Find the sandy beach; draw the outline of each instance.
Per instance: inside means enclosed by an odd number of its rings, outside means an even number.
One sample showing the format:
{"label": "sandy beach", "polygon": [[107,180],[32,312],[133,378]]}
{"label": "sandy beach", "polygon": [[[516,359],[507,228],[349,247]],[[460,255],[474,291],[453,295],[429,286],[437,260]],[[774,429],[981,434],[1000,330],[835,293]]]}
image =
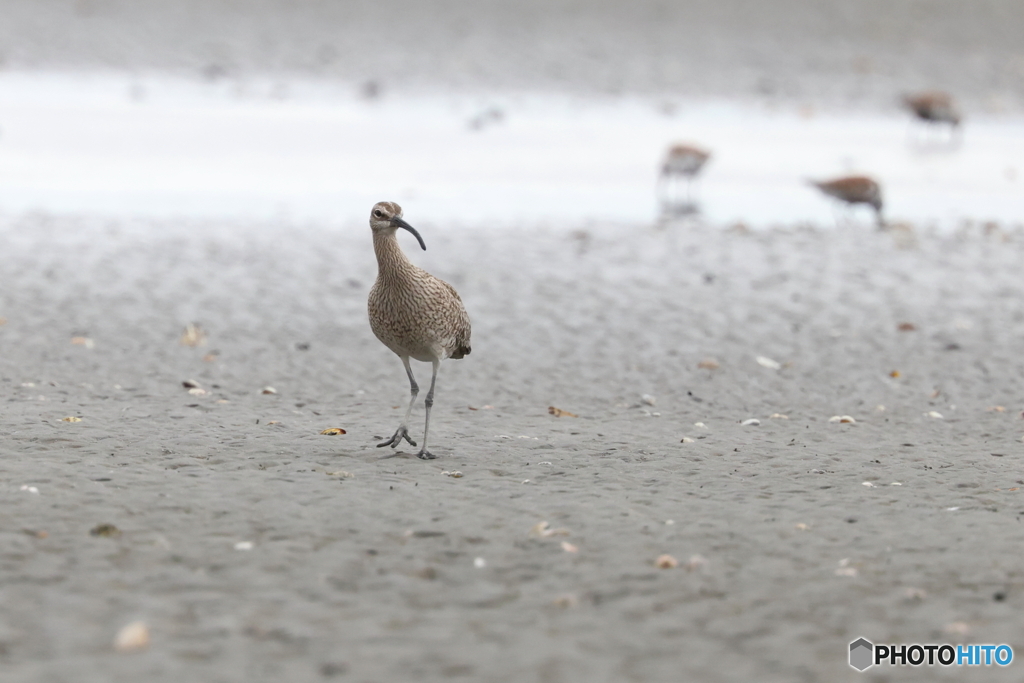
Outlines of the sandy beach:
{"label": "sandy beach", "polygon": [[[5,683],[334,681],[479,681],[485,683],[1020,680],[1020,666],[851,669],[849,642],[1007,644],[1024,657],[1022,540],[1024,207],[1019,204],[1024,6],[1018,0],[899,2],[484,2],[163,2],[0,0],[0,679]],[[473,321],[472,355],[442,364],[431,422],[431,462],[374,445],[397,427],[409,394],[402,363],[370,333],[365,302],[377,271],[366,217],[374,200],[398,200],[428,247],[399,236],[410,259],[458,288]],[[716,151],[697,194],[707,211],[676,222],[655,220],[653,181],[665,145],[686,134]],[[957,145],[912,145],[897,95],[923,86],[951,89],[968,113]],[[891,229],[878,232],[862,212],[834,212],[804,179],[866,168],[884,182]],[[413,411],[413,439],[422,436],[423,403]],[[430,367],[413,364],[423,387]]]}
{"label": "sandy beach", "polygon": [[[419,224],[429,250],[412,258],[461,289],[474,323],[473,354],[442,365],[432,432],[433,462],[373,447],[398,421],[408,391],[400,362],[371,336],[363,308],[375,270],[368,228],[358,225],[159,224],[32,215],[0,223],[3,411],[0,469],[4,492],[0,661],[6,681],[210,680],[474,680],[485,681],[856,680],[845,661],[847,643],[862,635],[878,642],[1005,642],[1019,647],[1021,435],[1022,234],[919,235],[912,243],[856,225],[837,230],[746,233],[701,226],[597,225],[480,232],[472,226]],[[912,680],[1012,680],[1014,668],[900,671]],[[147,622],[152,642],[145,652],[121,655],[110,646],[119,627],[136,620]],[[208,332],[206,346],[184,347],[178,340],[189,321]],[[678,559],[677,568],[654,567],[663,553]],[[190,395],[184,381],[193,379],[207,394]],[[114,535],[90,535],[102,524],[115,525]],[[833,415],[851,415],[856,424],[830,423]],[[554,418],[549,405],[578,415]]]}

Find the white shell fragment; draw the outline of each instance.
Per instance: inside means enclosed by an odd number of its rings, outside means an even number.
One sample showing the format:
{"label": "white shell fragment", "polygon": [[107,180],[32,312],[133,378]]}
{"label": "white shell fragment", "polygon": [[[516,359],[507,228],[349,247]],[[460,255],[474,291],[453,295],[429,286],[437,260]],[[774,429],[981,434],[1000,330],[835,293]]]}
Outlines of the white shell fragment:
{"label": "white shell fragment", "polygon": [[234,549],[240,551],[248,551],[253,549],[254,545],[251,541],[242,541],[234,544]]}
{"label": "white shell fragment", "polygon": [[548,538],[554,536],[566,536],[570,535],[570,530],[563,528],[550,528],[548,521],[541,521],[533,526],[530,530],[529,535],[544,538]]}
{"label": "white shell fragment", "polygon": [[272,395],[277,393],[276,389],[270,386],[267,386],[262,389],[261,393],[265,395]]}
{"label": "white shell fragment", "polygon": [[37,487],[28,485],[22,485],[20,488],[21,491],[25,491],[29,493],[35,494],[39,494],[39,490]]}
{"label": "white shell fragment", "polygon": [[141,621],[136,621],[123,626],[117,633],[114,639],[113,644],[115,650],[124,653],[140,651],[148,647],[150,643],[150,636],[149,629],[145,622]]}
{"label": "white shell fragment", "polygon": [[696,422],[695,424],[694,422],[694,427],[702,429],[706,429],[708,428],[706,424],[702,422]]}
{"label": "white shell fragment", "polygon": [[203,396],[207,394],[207,391],[199,387],[195,387],[188,389],[188,393],[193,396]]}
{"label": "white shell fragment", "polygon": [[762,366],[774,370],[778,370],[782,368],[782,364],[770,358],[763,356],[757,356],[756,359],[757,363]]}
{"label": "white shell fragment", "polygon": [[656,398],[649,394],[642,394],[641,401],[645,404],[653,407],[656,403]]}
{"label": "white shell fragment", "polygon": [[688,571],[693,571],[702,569],[707,564],[708,560],[699,554],[694,554],[689,559],[684,566]]}
{"label": "white shell fragment", "polygon": [[681,439],[681,443],[693,443],[696,441],[693,439],[688,437],[684,437]]}
{"label": "white shell fragment", "polygon": [[924,414],[924,416],[936,419],[944,419],[943,415],[936,411],[930,411]]}
{"label": "white shell fragment", "polygon": [[750,418],[741,422],[741,426],[759,426],[761,423],[759,419],[754,418]]}
{"label": "white shell fragment", "polygon": [[574,553],[578,552],[578,547],[566,541],[562,541],[560,545],[563,551],[570,553]]}
{"label": "white shell fragment", "polygon": [[475,568],[482,568],[486,567],[486,560],[481,557],[476,557],[473,562]]}
{"label": "white shell fragment", "polygon": [[456,470],[457,471],[443,471],[441,475],[447,476],[453,478],[461,478],[465,475],[460,471]]}
{"label": "white shell fragment", "polygon": [[779,413],[774,413],[768,417],[771,419],[781,419],[788,420],[789,418],[787,415]]}
{"label": "white shell fragment", "polygon": [[846,415],[835,415],[830,417],[828,421],[830,423],[856,424],[856,420],[852,416]]}

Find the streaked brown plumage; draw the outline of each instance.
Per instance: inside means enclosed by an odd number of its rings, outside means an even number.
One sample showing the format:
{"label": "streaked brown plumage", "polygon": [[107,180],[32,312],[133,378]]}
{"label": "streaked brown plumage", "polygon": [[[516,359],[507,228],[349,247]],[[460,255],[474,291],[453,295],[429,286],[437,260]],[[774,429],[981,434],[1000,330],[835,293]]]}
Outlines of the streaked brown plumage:
{"label": "streaked brown plumage", "polygon": [[865,204],[874,207],[879,227],[884,227],[882,212],[883,203],[881,189],[879,183],[870,177],[854,175],[823,181],[810,180],[809,182],[827,195],[838,199],[850,205]]}
{"label": "streaked brown plumage", "polygon": [[710,152],[692,145],[679,143],[671,146],[668,150],[661,166],[659,177],[659,196],[663,203],[669,203],[675,201],[673,189],[679,178],[687,182],[687,198],[689,197],[690,183],[700,172],[711,156]]}
{"label": "streaked brown plumage", "polygon": [[456,290],[450,285],[411,263],[399,246],[396,235],[397,228],[406,229],[414,235],[425,251],[425,246],[419,233],[402,219],[402,208],[394,202],[379,202],[371,209],[370,224],[378,267],[378,276],[369,294],[368,309],[371,328],[378,339],[401,358],[410,381],[411,398],[405,417],[393,437],[377,445],[396,447],[403,439],[416,446],[409,436],[407,426],[412,407],[418,394],[418,388],[409,363],[409,358],[432,363],[431,386],[425,399],[426,417],[423,445],[417,456],[423,459],[434,458],[427,449],[427,437],[437,371],[441,361],[447,358],[461,359],[471,351],[470,342],[471,328],[468,315]]}
{"label": "streaked brown plumage", "polygon": [[950,94],[940,91],[927,91],[918,93],[903,96],[903,104],[918,118],[929,123],[946,123],[955,128],[961,123],[961,116]]}

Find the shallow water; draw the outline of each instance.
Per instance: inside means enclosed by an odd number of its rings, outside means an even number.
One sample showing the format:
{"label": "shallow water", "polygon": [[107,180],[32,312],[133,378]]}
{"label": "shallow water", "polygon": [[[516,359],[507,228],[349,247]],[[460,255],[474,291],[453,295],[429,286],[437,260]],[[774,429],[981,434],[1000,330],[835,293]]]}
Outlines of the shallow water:
{"label": "shallow water", "polygon": [[159,75],[36,73],[0,74],[0,211],[13,214],[29,211],[168,217],[318,220],[362,221],[373,201],[398,200],[417,221],[503,224],[656,219],[655,180],[660,157],[671,141],[690,141],[712,150],[714,155],[693,191],[705,219],[714,223],[741,221],[753,227],[810,222],[821,224],[871,221],[868,211],[842,211],[807,185],[806,179],[863,171],[883,182],[888,219],[949,228],[967,221],[993,221],[1010,226],[1024,220],[1024,116],[968,116],[962,139],[951,143],[946,131],[911,125],[903,112],[847,112],[794,105],[769,107],[752,101],[674,101],[659,99],[405,93],[368,99],[347,83],[253,79],[210,83]]}

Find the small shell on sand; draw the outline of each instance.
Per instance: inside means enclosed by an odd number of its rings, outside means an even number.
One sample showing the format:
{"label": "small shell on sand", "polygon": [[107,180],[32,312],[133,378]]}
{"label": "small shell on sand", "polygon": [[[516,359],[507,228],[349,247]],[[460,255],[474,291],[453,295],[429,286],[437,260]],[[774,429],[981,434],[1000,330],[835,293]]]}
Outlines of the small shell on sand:
{"label": "small shell on sand", "polygon": [[61,421],[72,423],[81,422],[82,418],[77,417],[73,416],[67,416],[69,417],[64,417]]}
{"label": "small shell on sand", "polygon": [[774,413],[768,417],[771,419],[783,419],[788,420],[789,418],[787,415],[779,413]]}
{"label": "small shell on sand", "polygon": [[656,405],[657,399],[653,395],[647,394],[643,394],[641,397],[641,402],[647,405],[652,406]]}
{"label": "small shell on sand", "polygon": [[810,527],[808,524],[800,522],[802,523],[796,523],[795,528],[798,530],[805,531],[809,529]]}
{"label": "small shell on sand", "polygon": [[836,415],[829,418],[828,422],[833,423],[856,424],[856,420],[852,416],[846,415]]}
{"label": "small shell on sand", "polygon": [[182,386],[188,389],[199,388],[200,384],[196,381],[192,379],[189,379],[182,381]]}
{"label": "small shell on sand", "polygon": [[687,437],[683,437],[680,442],[681,443],[694,443],[695,441],[694,439]]}
{"label": "small shell on sand", "polygon": [[262,394],[267,395],[272,395],[277,393],[276,389],[270,386],[265,386],[261,391]]}
{"label": "small shell on sand", "polygon": [[664,569],[677,568],[679,563],[674,557],[668,554],[663,554],[656,559],[654,563],[657,568]]}
{"label": "small shell on sand", "polygon": [[741,422],[741,426],[759,426],[761,423],[759,419],[754,418],[750,418]]}
{"label": "small shell on sand", "polygon": [[117,633],[113,642],[114,649],[119,652],[126,653],[139,651],[148,647],[150,643],[150,634],[149,629],[145,622],[141,621],[136,621],[128,624],[121,628]]}
{"label": "small shell on sand", "polygon": [[486,567],[486,560],[482,557],[476,557],[473,562],[475,568],[482,568]]}
{"label": "small shell on sand", "polygon": [[339,428],[329,428],[321,431],[319,434],[324,435],[329,435],[333,436],[338,435],[342,435],[347,433],[345,429]]}
{"label": "small shell on sand", "polygon": [[703,369],[713,370],[717,369],[721,366],[718,361],[712,358],[707,358],[702,360],[698,364],[698,368]]}
{"label": "small shell on sand", "polygon": [[248,551],[253,549],[254,545],[251,541],[242,541],[234,544],[234,549],[240,551]]}
{"label": "small shell on sand", "polygon": [[930,411],[922,415],[935,419],[944,419],[943,415],[936,411]]}
{"label": "small shell on sand", "polygon": [[457,471],[443,471],[441,474],[452,478],[461,478],[465,475],[460,471],[456,470]]}
{"label": "small shell on sand", "polygon": [[706,429],[708,428],[706,424],[702,422],[696,422],[695,424],[694,422],[694,427],[701,429]]}
{"label": "small shell on sand", "polygon": [[568,411],[563,410],[553,406],[549,406],[548,413],[557,417],[577,417],[579,416]]}
{"label": "small shell on sand", "polygon": [[208,392],[202,388],[196,387],[192,388],[188,389],[188,393],[193,396],[205,396]]}
{"label": "small shell on sand", "polygon": [[91,349],[95,347],[95,342],[90,338],[82,336],[75,336],[77,337],[72,337],[71,342],[74,345],[81,345],[88,349]]}
{"label": "small shell on sand", "polygon": [[762,366],[774,370],[778,370],[782,368],[782,364],[772,359],[765,356],[757,356],[756,359],[757,363]]}
{"label": "small shell on sand", "polygon": [[560,545],[563,551],[570,553],[574,553],[578,552],[578,547],[566,541],[562,541]]}

